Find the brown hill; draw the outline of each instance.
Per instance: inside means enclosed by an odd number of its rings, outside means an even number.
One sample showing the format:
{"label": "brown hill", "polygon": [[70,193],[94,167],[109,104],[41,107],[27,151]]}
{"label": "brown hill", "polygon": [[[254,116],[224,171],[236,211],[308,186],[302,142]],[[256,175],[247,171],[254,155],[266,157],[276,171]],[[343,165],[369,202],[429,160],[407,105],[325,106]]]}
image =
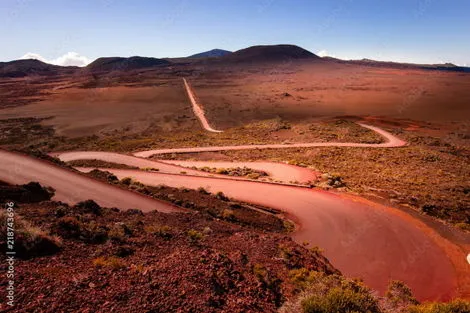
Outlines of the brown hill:
{"label": "brown hill", "polygon": [[343,60],[330,57],[324,57],[323,59],[333,62],[345,64],[351,64],[370,67],[388,68],[408,70],[438,70],[442,71],[463,72],[470,72],[470,68],[456,65],[451,63],[437,64],[422,64],[406,63],[402,63],[390,61],[378,61],[369,59],[353,60]]}
{"label": "brown hill", "polygon": [[219,58],[219,61],[235,63],[248,63],[271,62],[282,62],[295,60],[314,59],[320,59],[318,56],[300,47],[293,45],[260,45],[250,47],[236,51],[231,54]]}
{"label": "brown hill", "polygon": [[50,76],[62,74],[71,74],[75,72],[79,67],[66,67],[45,63],[41,61],[33,59],[26,59],[22,60],[16,60],[8,62],[0,62],[0,77],[14,77],[37,76]]}
{"label": "brown hill", "polygon": [[171,64],[169,61],[162,59],[147,57],[134,56],[129,58],[121,57],[102,57],[97,59],[88,65],[85,69],[94,72],[127,71],[137,69],[147,68]]}

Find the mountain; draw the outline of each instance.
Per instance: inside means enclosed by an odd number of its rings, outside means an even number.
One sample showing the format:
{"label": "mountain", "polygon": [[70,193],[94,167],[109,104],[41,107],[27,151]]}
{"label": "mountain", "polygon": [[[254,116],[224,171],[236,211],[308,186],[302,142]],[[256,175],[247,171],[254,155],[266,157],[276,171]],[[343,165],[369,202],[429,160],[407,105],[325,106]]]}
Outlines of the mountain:
{"label": "mountain", "polygon": [[86,69],[95,72],[100,72],[123,71],[127,71],[137,69],[147,68],[171,64],[169,61],[157,58],[147,57],[134,56],[129,58],[121,57],[102,57],[97,59],[88,65],[87,64]]}
{"label": "mountain", "polygon": [[199,53],[189,56],[189,58],[199,58],[216,57],[220,57],[231,54],[233,52],[221,49],[212,49],[212,50]]}
{"label": "mountain", "polygon": [[16,60],[8,62],[0,62],[0,77],[14,77],[37,76],[50,76],[62,74],[70,74],[74,72],[80,68],[76,67],[64,67],[56,65],[49,64],[35,59],[23,59],[21,60]]}
{"label": "mountain", "polygon": [[220,60],[237,63],[247,63],[270,62],[278,62],[294,60],[309,59],[321,59],[318,56],[300,47],[293,45],[260,45],[250,47],[236,51],[231,54],[221,57]]}
{"label": "mountain", "polygon": [[338,63],[349,64],[353,64],[363,66],[385,68],[403,69],[420,70],[437,70],[441,71],[462,72],[470,73],[470,68],[456,65],[451,63],[439,64],[421,64],[407,63],[403,63],[388,61],[378,61],[364,58],[360,60],[344,60],[327,57],[324,57],[323,59]]}

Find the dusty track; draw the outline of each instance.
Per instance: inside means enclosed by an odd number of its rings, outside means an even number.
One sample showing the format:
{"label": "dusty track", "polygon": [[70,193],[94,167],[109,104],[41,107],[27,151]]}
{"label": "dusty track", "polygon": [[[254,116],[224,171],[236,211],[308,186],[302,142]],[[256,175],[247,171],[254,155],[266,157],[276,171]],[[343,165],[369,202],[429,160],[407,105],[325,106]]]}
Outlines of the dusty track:
{"label": "dusty track", "polygon": [[[451,262],[435,242],[418,228],[393,210],[358,198],[345,198],[332,193],[303,188],[250,181],[243,181],[206,177],[198,177],[175,174],[153,173],[136,170],[114,169],[110,170],[119,178],[129,177],[148,185],[164,184],[168,186],[194,188],[203,187],[213,192],[223,191],[228,197],[281,210],[294,218],[300,226],[293,236],[300,244],[305,241],[323,248],[326,255],[334,265],[348,275],[362,277],[371,286],[383,292],[390,278],[403,280],[414,290],[421,299],[449,298],[456,288],[455,273]],[[79,168],[84,172],[92,169]]]}
{"label": "dusty track", "polygon": [[[466,262],[464,253],[421,222],[402,212],[356,197],[292,186],[265,183],[221,177],[163,162],[146,160],[138,157],[148,157],[156,154],[255,149],[279,149],[297,147],[352,147],[387,148],[404,146],[405,142],[377,127],[361,124],[360,125],[377,132],[385,138],[385,142],[380,144],[340,143],[313,143],[204,147],[154,150],[137,152],[133,156],[102,152],[69,152],[56,155],[64,161],[83,159],[96,159],[141,167],[158,167],[160,172],[151,172],[138,170],[106,169],[121,178],[129,176],[145,184],[154,185],[163,184],[175,187],[204,187],[214,192],[222,191],[230,197],[279,209],[285,212],[295,220],[299,226],[293,236],[299,242],[307,241],[311,244],[321,246],[332,263],[347,275],[363,277],[366,283],[383,292],[390,278],[404,280],[414,291],[420,300],[448,299],[468,291],[468,286],[463,286],[458,278],[462,276],[462,263],[456,265],[454,255]],[[115,187],[91,180],[78,174],[26,156],[0,151],[0,179],[13,183],[22,183],[33,180],[56,188],[58,200],[70,202],[92,198],[104,206],[137,207],[146,211],[156,209],[165,212],[179,211],[174,207]],[[266,170],[273,176],[303,181],[312,174],[294,167],[272,166]],[[208,124],[201,107],[197,105],[193,92],[184,80],[195,113],[206,130],[218,132]],[[217,167],[217,163],[206,163],[205,165]],[[180,162],[181,165],[191,166],[195,164]],[[237,163],[237,166],[250,164]],[[90,170],[82,167],[82,171]]]}
{"label": "dusty track", "polygon": [[23,184],[32,181],[36,181],[46,186],[52,186],[55,190],[55,200],[71,203],[75,203],[83,200],[92,199],[101,205],[107,207],[117,207],[125,209],[134,208],[138,208],[145,211],[156,210],[163,212],[180,212],[185,210],[166,203],[129,191],[104,183],[92,179],[71,171],[34,158],[19,154],[0,150],[0,180],[15,184]]}
{"label": "dusty track", "polygon": [[[359,124],[376,132],[385,137],[385,142],[380,144],[334,143],[310,143],[290,145],[280,145],[209,147],[153,150],[135,153],[138,157],[104,152],[68,152],[56,155],[63,161],[83,159],[95,159],[141,167],[157,167],[160,172],[151,172],[136,170],[108,169],[120,178],[131,177],[145,184],[154,185],[164,184],[169,186],[194,188],[203,187],[213,192],[221,191],[231,197],[248,202],[275,208],[285,212],[295,220],[300,226],[292,236],[299,242],[307,241],[325,249],[325,255],[341,270],[348,275],[361,277],[373,288],[384,291],[389,279],[399,279],[405,281],[415,292],[420,299],[448,299],[456,295],[459,288],[454,264],[443,249],[444,245],[457,254],[463,253],[420,222],[397,210],[382,206],[360,198],[292,186],[234,179],[220,175],[213,175],[203,172],[178,166],[195,166],[228,167],[245,166],[267,171],[270,175],[284,181],[295,180],[306,182],[316,174],[307,169],[281,164],[266,162],[202,162],[180,161],[150,161],[140,157],[166,153],[184,153],[244,149],[304,147],[333,146],[362,147],[400,147],[407,143],[377,127]],[[86,167],[80,171],[90,171]]]}
{"label": "dusty track", "polygon": [[205,114],[202,108],[197,102],[194,92],[189,85],[186,79],[184,77],[183,79],[184,85],[188,94],[188,96],[192,104],[193,111],[195,115],[199,120],[204,129],[210,132],[222,132],[222,131],[212,128],[208,122],[205,116]]}
{"label": "dusty track", "polygon": [[236,150],[272,149],[299,148],[324,147],[351,147],[374,148],[388,148],[405,146],[406,142],[398,138],[392,134],[384,130],[374,126],[358,123],[361,126],[376,132],[385,138],[385,143],[374,144],[358,143],[337,143],[331,142],[327,143],[323,142],[309,143],[283,144],[250,145],[228,146],[197,147],[187,148],[163,149],[150,150],[133,153],[136,157],[149,157],[156,154],[179,153],[210,152]]}

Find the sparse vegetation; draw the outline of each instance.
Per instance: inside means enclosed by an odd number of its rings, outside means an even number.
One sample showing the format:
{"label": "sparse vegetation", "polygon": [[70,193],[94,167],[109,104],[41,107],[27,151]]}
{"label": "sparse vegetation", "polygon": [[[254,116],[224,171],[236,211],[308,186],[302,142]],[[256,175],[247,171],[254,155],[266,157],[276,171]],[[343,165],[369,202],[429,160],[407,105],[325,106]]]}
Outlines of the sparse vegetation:
{"label": "sparse vegetation", "polygon": [[125,268],[126,266],[125,262],[120,258],[112,256],[108,256],[110,257],[99,257],[93,260],[93,265],[97,267],[116,269],[114,270]]}
{"label": "sparse vegetation", "polygon": [[253,169],[246,167],[219,168],[211,167],[201,167],[199,168],[194,166],[192,169],[200,170],[205,172],[217,174],[222,175],[226,175],[236,177],[243,177],[251,179],[258,179],[262,177],[266,177],[269,175],[264,171],[262,171]]}
{"label": "sparse vegetation", "polygon": [[164,225],[163,226],[149,225],[144,228],[146,232],[150,233],[157,236],[167,239],[170,239],[172,236],[172,229],[170,226]]}
{"label": "sparse vegetation", "polygon": [[224,209],[221,214],[222,218],[223,218],[227,220],[235,220],[235,215],[233,210],[228,209]]}
{"label": "sparse vegetation", "polygon": [[187,234],[189,238],[190,242],[194,243],[198,243],[204,236],[202,233],[196,230],[192,229],[191,229],[187,231]]}
{"label": "sparse vegetation", "polygon": [[470,177],[470,169],[467,160],[470,155],[468,147],[468,140],[449,131],[440,131],[440,137],[433,137],[425,134],[431,131],[435,131],[433,125],[424,125],[416,130],[410,131],[396,125],[408,124],[403,121],[394,121],[382,127],[395,133],[401,138],[410,143],[408,146],[396,149],[380,149],[328,147],[317,149],[291,149],[269,150],[231,151],[223,152],[224,157],[240,161],[261,160],[268,160],[278,162],[286,162],[299,166],[307,166],[328,174],[313,184],[322,187],[331,188],[335,185],[345,187],[350,191],[367,196],[376,195],[382,198],[388,198],[395,204],[404,204],[424,213],[457,225],[462,231],[467,229],[466,225],[470,225],[470,201],[465,190],[470,190],[470,186],[466,177]]}
{"label": "sparse vegetation", "polygon": [[470,312],[470,302],[458,299],[447,303],[426,303],[418,305],[412,306],[409,308],[407,313],[466,313]]}
{"label": "sparse vegetation", "polygon": [[131,177],[125,177],[121,179],[121,183],[128,186],[131,185],[131,184],[133,181]]}
{"label": "sparse vegetation", "polygon": [[61,240],[57,236],[52,236],[38,227],[33,226],[19,215],[9,216],[5,210],[0,210],[0,223],[1,227],[0,232],[0,245],[2,253],[7,251],[7,225],[13,229],[14,243],[14,250],[17,257],[24,258],[26,259],[44,255],[48,255],[56,253],[61,250],[62,244]]}
{"label": "sparse vegetation", "polygon": [[298,297],[292,301],[286,302],[280,310],[281,313],[301,312],[308,313],[356,312],[371,313],[382,313],[378,299],[372,295],[371,291],[360,281],[350,280],[338,275],[326,275],[320,272],[312,271],[305,269],[299,269],[290,271],[290,278],[301,291]]}
{"label": "sparse vegetation", "polygon": [[75,239],[86,242],[91,243],[101,243],[105,242],[108,238],[108,228],[99,224],[92,220],[93,221],[86,222],[78,220],[76,217],[68,216],[63,217],[56,220],[52,227],[53,231],[58,235],[63,238],[70,239]]}

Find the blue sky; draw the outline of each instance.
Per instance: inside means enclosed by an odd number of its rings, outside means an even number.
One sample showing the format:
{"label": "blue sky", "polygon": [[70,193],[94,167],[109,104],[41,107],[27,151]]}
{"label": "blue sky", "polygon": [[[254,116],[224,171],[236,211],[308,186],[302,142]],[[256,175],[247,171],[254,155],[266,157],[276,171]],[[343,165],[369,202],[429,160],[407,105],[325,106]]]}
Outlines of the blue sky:
{"label": "blue sky", "polygon": [[253,45],[286,43],[295,44],[314,52],[346,59],[369,58],[373,59],[423,63],[450,62],[470,66],[470,0],[355,0],[319,1],[313,0],[196,0],[150,1],[91,0],[71,1],[39,0],[1,0],[0,5],[0,61],[8,61],[33,53],[53,63],[64,63],[76,59],[80,62],[89,61],[101,56],[128,56],[137,55],[159,57],[170,57],[185,56],[214,48],[236,50]]}

